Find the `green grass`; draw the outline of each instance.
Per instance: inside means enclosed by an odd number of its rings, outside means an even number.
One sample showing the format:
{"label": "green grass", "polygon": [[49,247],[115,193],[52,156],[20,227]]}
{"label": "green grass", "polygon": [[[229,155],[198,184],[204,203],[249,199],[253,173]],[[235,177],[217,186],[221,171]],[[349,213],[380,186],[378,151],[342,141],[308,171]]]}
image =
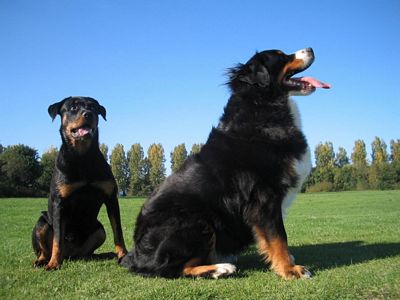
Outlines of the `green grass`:
{"label": "green grass", "polygon": [[[144,278],[130,274],[113,260],[93,261],[64,261],[61,271],[49,272],[31,267],[34,257],[31,245],[31,231],[40,211],[46,209],[47,203],[46,199],[0,199],[0,299],[98,299],[400,299],[400,191],[368,192],[359,192],[306,194],[300,195],[290,211],[286,222],[289,244],[297,262],[306,265],[313,273],[313,279],[284,281],[271,272],[266,270],[254,247],[242,254],[237,264],[240,272],[233,278],[215,280],[199,279],[184,279],[171,280],[152,278]],[[120,199],[123,228],[128,248],[132,246],[132,228],[143,199]],[[111,228],[103,207],[100,218],[107,231],[107,240],[97,253],[113,251]]]}

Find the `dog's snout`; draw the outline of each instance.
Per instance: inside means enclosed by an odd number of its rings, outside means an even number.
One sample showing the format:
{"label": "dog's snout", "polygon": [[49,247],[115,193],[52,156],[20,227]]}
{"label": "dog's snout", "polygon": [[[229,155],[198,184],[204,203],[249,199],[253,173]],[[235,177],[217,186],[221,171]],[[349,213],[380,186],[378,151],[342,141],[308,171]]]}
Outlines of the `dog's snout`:
{"label": "dog's snout", "polygon": [[314,53],[312,48],[310,46],[309,48],[305,48],[301,50],[300,50],[295,53],[297,57],[301,58],[310,57],[314,57]]}
{"label": "dog's snout", "polygon": [[313,62],[314,58],[314,53],[312,48],[305,48],[300,50],[296,52],[295,53],[295,57],[296,59],[300,59],[304,61],[306,65],[310,65]]}

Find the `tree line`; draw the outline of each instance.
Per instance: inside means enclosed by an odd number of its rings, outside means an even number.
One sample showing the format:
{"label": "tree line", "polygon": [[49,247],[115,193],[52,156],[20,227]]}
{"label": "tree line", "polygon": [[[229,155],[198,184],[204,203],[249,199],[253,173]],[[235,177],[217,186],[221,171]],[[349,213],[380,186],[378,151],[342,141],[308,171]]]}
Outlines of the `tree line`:
{"label": "tree line", "polygon": [[[381,138],[376,137],[371,144],[371,159],[367,158],[366,143],[362,140],[356,140],[350,158],[345,149],[341,147],[335,152],[332,142],[319,143],[314,149],[315,162],[311,173],[302,190],[306,192],[358,190],[371,189],[400,189],[400,139],[390,141],[390,152],[388,152],[387,145]],[[46,151],[39,157],[37,150],[25,145],[14,145],[3,147],[0,143],[0,197],[23,196],[47,196],[54,167],[54,162],[58,152],[57,148],[52,147]],[[147,196],[165,179],[166,175],[165,161],[166,162],[164,147],[160,144],[155,143],[149,146],[145,155],[143,147],[139,143],[135,143],[126,151],[122,144],[117,144],[112,150],[110,156],[108,145],[100,144],[100,149],[106,159],[110,164],[121,195],[138,196]],[[172,173],[181,167],[187,156],[200,151],[202,144],[193,144],[189,154],[184,143],[176,146],[170,154],[171,169]]]}
{"label": "tree line", "polygon": [[[46,196],[48,193],[55,162],[58,152],[57,147],[52,147],[43,153],[39,159],[38,151],[28,146],[20,144],[3,147],[0,143],[0,197],[9,197]],[[106,160],[110,165],[118,186],[119,191],[121,195],[140,196],[147,196],[166,178],[165,153],[163,146],[158,143],[150,144],[145,157],[143,147],[138,143],[132,145],[127,152],[122,144],[117,144],[112,150],[110,156],[108,146],[104,144],[100,144],[100,150],[103,154]],[[171,169],[174,173],[183,163],[188,155],[185,144],[180,144],[174,148],[170,155]],[[193,144],[189,155],[199,152],[203,144]]]}
{"label": "tree line", "polygon": [[315,165],[310,176],[302,189],[309,192],[330,191],[365,190],[366,189],[400,189],[400,139],[390,141],[390,152],[389,154],[387,144],[380,138],[376,136],[371,145],[371,160],[367,158],[366,143],[362,140],[356,140],[350,158],[344,148],[339,147],[336,154],[334,150],[333,144],[330,142],[319,143],[315,148]]}

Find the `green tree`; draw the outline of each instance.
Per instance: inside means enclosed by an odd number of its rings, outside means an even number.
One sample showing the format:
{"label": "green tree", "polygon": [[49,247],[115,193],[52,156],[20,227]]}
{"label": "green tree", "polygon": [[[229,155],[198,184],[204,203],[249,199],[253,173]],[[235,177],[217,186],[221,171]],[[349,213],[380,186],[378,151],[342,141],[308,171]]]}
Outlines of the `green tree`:
{"label": "green tree", "polygon": [[339,168],[341,168],[349,164],[350,162],[346,151],[343,147],[339,147],[338,149],[338,153],[336,155],[335,162],[335,166]]}
{"label": "green tree", "polygon": [[371,188],[376,189],[390,189],[395,187],[396,183],[396,170],[392,167],[394,166],[389,164],[389,156],[387,152],[387,146],[385,142],[378,137],[375,138],[371,145],[372,155],[372,162],[371,166],[369,170],[369,184]]}
{"label": "green tree", "polygon": [[108,162],[108,150],[109,150],[107,145],[103,143],[102,142],[99,146],[99,148],[104,157],[107,162]]}
{"label": "green tree", "polygon": [[395,177],[394,179],[395,183],[394,188],[399,189],[400,189],[400,139],[396,139],[398,140],[391,140],[390,144],[391,152],[390,156],[391,166],[393,173]]}
{"label": "green tree", "polygon": [[388,160],[387,146],[385,142],[381,139],[379,137],[375,137],[375,138],[371,145],[372,153],[371,155],[372,159],[372,164],[379,164],[386,163]]}
{"label": "green tree", "polygon": [[369,175],[368,173],[369,184],[370,188],[383,190],[387,189],[391,189],[395,187],[396,185],[396,173],[394,168],[392,168],[390,164],[386,163],[379,163],[375,164],[372,164],[370,168],[369,169]]}
{"label": "green tree", "polygon": [[320,143],[316,146],[315,150],[316,170],[317,178],[318,182],[324,182],[333,184],[334,171],[335,159],[335,153],[333,148],[333,144],[330,142],[326,142],[324,143]]}
{"label": "green tree", "polygon": [[352,162],[355,167],[358,168],[363,167],[367,167],[368,163],[367,162],[367,155],[365,142],[362,140],[356,140],[354,146],[353,151],[351,155]]}
{"label": "green tree", "polygon": [[368,167],[366,147],[364,140],[356,140],[354,146],[353,151],[351,155],[353,170],[353,177],[356,181],[356,190],[362,190],[369,188],[368,179]]}
{"label": "green tree", "polygon": [[171,159],[171,168],[172,172],[176,172],[183,164],[187,157],[187,151],[184,143],[182,143],[174,148],[173,153],[172,151],[170,155]]}
{"label": "green tree", "polygon": [[8,196],[9,191],[8,193],[9,186],[7,178],[5,173],[3,170],[3,165],[6,163],[1,160],[1,155],[4,151],[5,149],[0,143],[0,197],[3,197]]}
{"label": "green tree", "polygon": [[398,140],[391,140],[390,144],[391,152],[390,158],[391,162],[396,162],[400,163],[400,139],[396,139]]}
{"label": "green tree", "polygon": [[204,144],[200,143],[201,144],[195,144],[197,143],[193,144],[191,150],[190,155],[192,155],[200,152],[201,149]]}
{"label": "green tree", "polygon": [[37,188],[36,181],[40,174],[40,167],[37,150],[25,145],[20,144],[7,147],[0,155],[0,173],[4,176],[1,176],[1,189],[0,194],[4,196],[33,196],[37,194]]}
{"label": "green tree", "polygon": [[141,194],[145,178],[144,169],[144,154],[142,146],[138,143],[133,144],[127,154],[128,163],[130,174],[129,193],[136,196]]}
{"label": "green tree", "polygon": [[340,168],[339,167],[335,168],[334,173],[334,187],[335,191],[342,191],[353,190],[356,186],[357,183],[353,176],[353,168],[351,165],[347,164]]}
{"label": "green tree", "polygon": [[148,150],[148,154],[147,156],[149,164],[149,180],[152,191],[153,190],[158,187],[161,182],[165,179],[165,161],[164,150],[161,144],[151,144]]}
{"label": "green tree", "polygon": [[151,185],[150,182],[150,163],[148,158],[146,156],[143,161],[143,180],[141,190],[141,194],[144,195],[149,195],[152,191]]}
{"label": "green tree", "polygon": [[40,160],[41,174],[37,181],[39,187],[42,192],[42,194],[46,195],[49,191],[49,189],[54,170],[55,165],[55,161],[58,154],[58,151],[56,147],[52,146],[49,149],[43,153]]}
{"label": "green tree", "polygon": [[120,192],[121,192],[123,196],[126,196],[129,184],[129,171],[128,162],[125,153],[124,148],[122,144],[117,144],[112,151],[110,159],[111,159],[111,167]]}

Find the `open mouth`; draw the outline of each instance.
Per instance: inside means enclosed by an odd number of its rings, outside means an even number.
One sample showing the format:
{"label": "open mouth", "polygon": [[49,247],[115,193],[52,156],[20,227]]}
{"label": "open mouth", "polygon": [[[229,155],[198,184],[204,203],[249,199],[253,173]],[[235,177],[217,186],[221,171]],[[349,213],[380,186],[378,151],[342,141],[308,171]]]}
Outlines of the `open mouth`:
{"label": "open mouth", "polygon": [[327,89],[331,88],[331,85],[327,83],[324,83],[314,78],[310,77],[300,77],[294,78],[288,77],[284,80],[284,84],[289,87],[302,90],[314,90],[317,88],[322,88]]}
{"label": "open mouth", "polygon": [[287,67],[288,71],[283,78],[283,85],[291,92],[295,94],[303,95],[307,95],[313,92],[318,88],[322,88],[327,89],[331,88],[331,85],[318,80],[312,77],[291,77],[305,70],[310,67],[314,60],[314,54],[311,48],[307,49],[299,50],[294,54],[295,58]]}
{"label": "open mouth", "polygon": [[331,85],[327,83],[322,82],[312,77],[298,77],[294,78],[290,77],[286,77],[283,82],[286,87],[287,87],[289,91],[293,91],[296,94],[302,95],[306,95],[310,94],[316,90],[317,88],[330,89]]}
{"label": "open mouth", "polygon": [[83,127],[75,128],[71,129],[71,134],[73,138],[77,139],[90,137],[92,135],[93,131],[93,130],[91,127],[87,126],[81,126]]}

